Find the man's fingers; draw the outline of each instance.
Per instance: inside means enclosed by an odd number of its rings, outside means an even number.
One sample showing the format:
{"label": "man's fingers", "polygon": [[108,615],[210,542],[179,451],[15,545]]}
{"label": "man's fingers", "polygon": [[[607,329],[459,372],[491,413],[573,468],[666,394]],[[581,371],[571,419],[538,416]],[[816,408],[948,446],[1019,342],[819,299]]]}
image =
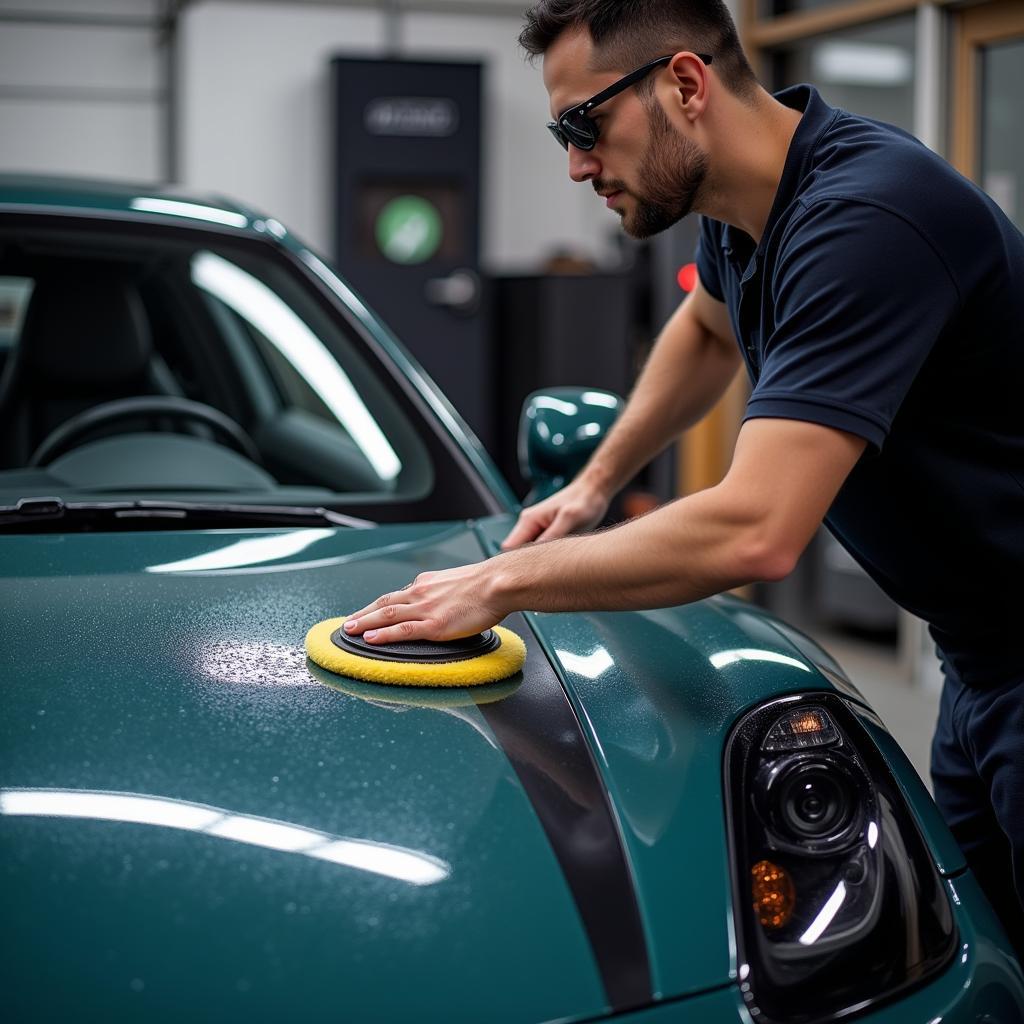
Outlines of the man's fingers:
{"label": "man's fingers", "polygon": [[351,631],[368,616],[373,614],[377,609],[376,602],[356,612],[349,615],[345,624],[346,631]]}
{"label": "man's fingers", "polygon": [[501,550],[509,550],[517,547],[532,540],[536,533],[536,529],[521,522],[516,525],[516,526],[501,543]]}
{"label": "man's fingers", "polygon": [[505,549],[518,546],[523,543],[529,541],[532,537],[537,532],[537,528],[533,521],[521,516],[517,521],[513,528],[503,541],[501,547]]}
{"label": "man's fingers", "polygon": [[363,638],[372,645],[395,643],[434,638],[431,634],[433,627],[431,623],[414,620],[387,627],[369,630],[363,634]]}
{"label": "man's fingers", "polygon": [[538,540],[543,541],[557,539],[566,536],[572,532],[575,526],[574,518],[568,514],[563,510],[540,535]]}
{"label": "man's fingers", "polygon": [[403,605],[399,603],[402,595],[402,591],[383,595],[366,607],[348,616],[344,626],[346,632],[352,634],[359,634],[368,629],[377,628],[394,623],[396,619],[401,618]]}
{"label": "man's fingers", "polygon": [[502,549],[507,550],[532,541],[542,532],[546,524],[536,515],[522,514],[513,529],[501,544]]}

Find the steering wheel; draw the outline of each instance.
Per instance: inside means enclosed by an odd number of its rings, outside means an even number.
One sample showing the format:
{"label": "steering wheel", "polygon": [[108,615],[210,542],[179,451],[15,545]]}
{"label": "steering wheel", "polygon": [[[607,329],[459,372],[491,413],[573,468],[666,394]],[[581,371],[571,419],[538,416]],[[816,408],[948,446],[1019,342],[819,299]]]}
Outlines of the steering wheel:
{"label": "steering wheel", "polygon": [[213,429],[228,441],[231,446],[257,465],[263,464],[260,453],[251,437],[233,420],[217,409],[206,404],[174,396],[145,396],[115,400],[90,408],[71,418],[53,430],[38,446],[28,464],[31,468],[49,464],[59,455],[81,443],[81,438],[99,427],[105,427],[122,420],[136,418],[164,418],[174,421],[190,421],[200,423]]}

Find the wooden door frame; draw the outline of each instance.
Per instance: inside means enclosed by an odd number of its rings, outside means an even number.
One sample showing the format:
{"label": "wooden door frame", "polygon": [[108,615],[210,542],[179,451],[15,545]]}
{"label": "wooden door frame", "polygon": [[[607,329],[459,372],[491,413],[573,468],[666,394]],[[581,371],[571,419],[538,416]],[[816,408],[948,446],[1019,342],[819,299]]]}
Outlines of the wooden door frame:
{"label": "wooden door frame", "polygon": [[984,46],[1024,36],[1024,7],[1019,0],[994,0],[956,12],[953,26],[952,129],[950,144],[950,162],[966,177],[975,179],[979,169],[978,164],[980,133],[980,51]]}
{"label": "wooden door frame", "polygon": [[756,72],[761,76],[767,73],[767,57],[773,48],[830,32],[874,23],[904,14],[913,13],[925,5],[946,8],[963,0],[836,0],[835,4],[775,15],[760,14],[761,0],[740,0],[737,25],[744,48]]}

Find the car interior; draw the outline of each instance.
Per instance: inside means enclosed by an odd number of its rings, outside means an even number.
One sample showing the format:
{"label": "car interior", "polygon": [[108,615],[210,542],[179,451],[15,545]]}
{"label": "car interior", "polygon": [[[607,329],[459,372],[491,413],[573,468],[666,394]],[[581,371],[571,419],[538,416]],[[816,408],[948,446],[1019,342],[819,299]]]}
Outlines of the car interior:
{"label": "car interior", "polygon": [[[74,229],[0,230],[0,503],[9,505],[28,495],[202,499],[215,495],[235,501],[372,508],[374,519],[475,515],[483,511],[466,484],[439,488],[439,476],[465,475],[423,411],[345,320],[327,307],[308,280],[271,246],[149,228],[118,232],[80,225]],[[401,506],[401,514],[388,515],[388,506]]]}

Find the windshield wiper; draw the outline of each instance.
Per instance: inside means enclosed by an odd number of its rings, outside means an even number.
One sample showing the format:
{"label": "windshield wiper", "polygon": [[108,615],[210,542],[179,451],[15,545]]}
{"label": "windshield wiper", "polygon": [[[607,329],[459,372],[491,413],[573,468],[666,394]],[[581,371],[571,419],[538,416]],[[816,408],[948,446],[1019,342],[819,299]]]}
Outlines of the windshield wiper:
{"label": "windshield wiper", "polygon": [[324,525],[363,529],[375,526],[374,522],[342,514],[323,507],[285,506],[144,500],[97,502],[66,502],[58,497],[21,498],[14,506],[0,506],[0,532],[54,532],[123,529],[157,529],[221,527],[296,526]]}

